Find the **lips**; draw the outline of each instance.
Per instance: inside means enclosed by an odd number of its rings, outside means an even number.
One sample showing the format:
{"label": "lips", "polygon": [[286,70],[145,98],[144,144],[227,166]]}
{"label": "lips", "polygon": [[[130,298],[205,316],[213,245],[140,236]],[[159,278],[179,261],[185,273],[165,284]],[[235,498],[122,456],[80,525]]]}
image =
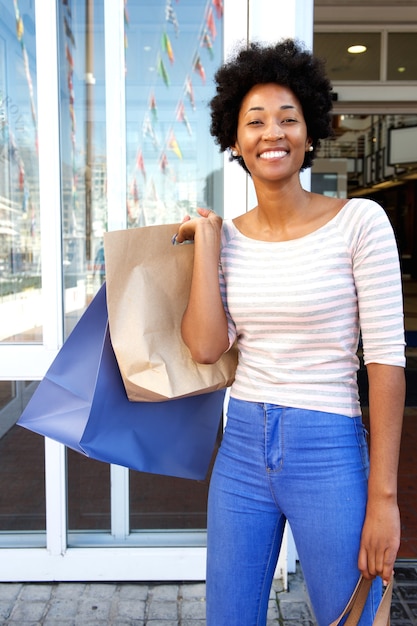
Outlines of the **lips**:
{"label": "lips", "polygon": [[285,157],[288,153],[287,151],[281,150],[278,150],[274,151],[268,151],[264,152],[259,155],[259,158],[267,160],[273,159],[277,159]]}

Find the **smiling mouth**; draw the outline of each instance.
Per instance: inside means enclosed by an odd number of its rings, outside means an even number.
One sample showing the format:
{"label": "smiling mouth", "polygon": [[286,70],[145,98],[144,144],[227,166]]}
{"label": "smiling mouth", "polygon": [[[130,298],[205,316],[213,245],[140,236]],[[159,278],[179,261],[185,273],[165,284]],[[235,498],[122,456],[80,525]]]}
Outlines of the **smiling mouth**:
{"label": "smiling mouth", "polygon": [[286,151],[281,150],[279,151],[271,151],[265,152],[260,154],[259,157],[266,160],[271,159],[281,158],[287,155]]}

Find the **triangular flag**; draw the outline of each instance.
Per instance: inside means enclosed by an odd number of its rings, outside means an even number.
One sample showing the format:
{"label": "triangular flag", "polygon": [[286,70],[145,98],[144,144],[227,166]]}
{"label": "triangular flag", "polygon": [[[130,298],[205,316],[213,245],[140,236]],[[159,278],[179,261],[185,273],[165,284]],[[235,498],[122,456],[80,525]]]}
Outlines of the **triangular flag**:
{"label": "triangular flag", "polygon": [[189,76],[187,76],[185,86],[185,92],[189,98],[193,110],[195,110],[195,102],[193,89],[192,82]]}
{"label": "triangular flag", "polygon": [[214,6],[216,10],[217,18],[222,18],[223,14],[223,0],[212,0]]}
{"label": "triangular flag", "polygon": [[215,39],[217,34],[216,27],[214,19],[213,12],[211,6],[208,12],[206,23],[209,30],[212,38]]}
{"label": "triangular flag", "polygon": [[149,106],[149,107],[151,111],[154,122],[157,122],[158,118],[158,116],[156,102],[155,96],[153,92],[152,93],[150,97]]}
{"label": "triangular flag", "polygon": [[137,168],[142,174],[145,181],[146,183],[146,172],[144,164],[143,154],[141,150],[139,150],[137,154],[136,164]]}
{"label": "triangular flag", "polygon": [[148,114],[145,117],[143,124],[142,130],[143,134],[144,137],[149,136],[151,139],[154,146],[155,147],[159,146],[158,145],[158,141],[156,137],[155,132]]}
{"label": "triangular flag", "polygon": [[206,48],[209,52],[210,58],[213,59],[214,57],[213,47],[212,42],[210,36],[206,31],[203,36],[202,43],[201,45]]}
{"label": "triangular flag", "polygon": [[134,177],[132,182],[130,191],[134,202],[138,202],[139,198],[137,183],[136,178]]}
{"label": "triangular flag", "polygon": [[172,6],[172,0],[167,0],[165,12],[165,17],[167,22],[169,22],[173,24],[176,35],[177,36],[178,36],[179,30],[179,26],[177,18],[174,10]]}
{"label": "triangular flag", "polygon": [[171,64],[174,62],[174,56],[172,46],[169,38],[167,34],[165,32],[162,37],[162,45],[164,50],[167,54]]}
{"label": "triangular flag", "polygon": [[180,101],[177,108],[177,112],[176,117],[177,121],[184,123],[187,129],[188,134],[191,136],[192,134],[192,130],[186,115],[184,105],[182,101]]}
{"label": "triangular flag", "polygon": [[170,83],[168,74],[161,58],[159,58],[158,67],[158,72],[162,78],[166,86],[169,86]]}
{"label": "triangular flag", "polygon": [[163,152],[161,156],[159,165],[162,172],[165,174],[168,168],[168,160],[165,153]]}
{"label": "triangular flag", "polygon": [[171,129],[168,145],[170,149],[174,152],[179,159],[182,159],[182,153],[180,149],[179,145],[173,131]]}
{"label": "triangular flag", "polygon": [[194,63],[194,69],[200,76],[204,85],[206,78],[205,71],[199,56],[197,56]]}

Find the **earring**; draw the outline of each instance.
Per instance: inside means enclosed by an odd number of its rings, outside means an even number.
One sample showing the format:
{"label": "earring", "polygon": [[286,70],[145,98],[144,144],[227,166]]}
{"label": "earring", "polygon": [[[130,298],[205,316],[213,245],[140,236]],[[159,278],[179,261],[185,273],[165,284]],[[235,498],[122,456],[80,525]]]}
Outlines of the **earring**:
{"label": "earring", "polygon": [[313,152],[314,148],[311,144],[308,149],[308,152]]}
{"label": "earring", "polygon": [[237,157],[238,155],[238,151],[235,149],[233,149],[232,148],[231,153],[233,157]]}

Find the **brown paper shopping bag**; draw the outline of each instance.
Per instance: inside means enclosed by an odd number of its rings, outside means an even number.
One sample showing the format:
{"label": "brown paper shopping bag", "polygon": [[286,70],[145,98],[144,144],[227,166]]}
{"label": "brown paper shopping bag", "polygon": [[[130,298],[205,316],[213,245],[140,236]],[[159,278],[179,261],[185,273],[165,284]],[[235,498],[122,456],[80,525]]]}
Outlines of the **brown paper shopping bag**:
{"label": "brown paper shopping bag", "polygon": [[133,401],[160,401],[205,393],[226,387],[233,382],[237,359],[237,354],[234,348],[223,355],[215,365],[199,364],[193,360],[180,332],[181,320],[188,301],[191,280],[194,248],[194,244],[172,245],[172,236],[178,231],[179,223],[108,232],[104,235],[108,313],[111,340],[128,398]]}

